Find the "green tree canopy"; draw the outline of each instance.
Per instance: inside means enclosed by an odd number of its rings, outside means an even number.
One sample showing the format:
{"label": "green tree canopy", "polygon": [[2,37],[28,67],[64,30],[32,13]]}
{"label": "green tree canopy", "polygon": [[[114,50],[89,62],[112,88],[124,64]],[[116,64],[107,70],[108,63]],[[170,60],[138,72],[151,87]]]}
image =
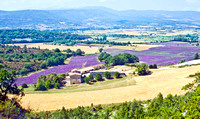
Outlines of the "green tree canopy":
{"label": "green tree canopy", "polygon": [[99,73],[98,72],[95,76],[95,78],[97,81],[101,81],[102,79],[102,75]]}
{"label": "green tree canopy", "polygon": [[24,89],[19,89],[17,85],[15,84],[16,78],[16,71],[12,70],[13,71],[9,71],[3,68],[1,68],[0,71],[0,98],[1,100],[6,99],[7,94],[14,94],[22,96],[24,95],[23,90]]}
{"label": "green tree canopy", "polygon": [[147,75],[149,72],[148,65],[143,63],[136,66],[136,71],[138,75]]}
{"label": "green tree canopy", "polygon": [[104,73],[104,77],[107,79],[111,79],[111,73],[107,71]]}

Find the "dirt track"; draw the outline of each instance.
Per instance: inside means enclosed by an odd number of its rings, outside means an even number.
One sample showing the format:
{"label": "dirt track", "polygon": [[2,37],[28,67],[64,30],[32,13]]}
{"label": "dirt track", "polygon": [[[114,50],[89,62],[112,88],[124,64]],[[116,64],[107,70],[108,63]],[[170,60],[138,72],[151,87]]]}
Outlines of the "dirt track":
{"label": "dirt track", "polygon": [[109,89],[93,91],[80,92],[70,93],[46,94],[28,94],[22,99],[22,103],[25,108],[29,107],[37,111],[61,109],[63,106],[67,108],[74,108],[78,106],[88,106],[92,103],[96,105],[97,104],[103,104],[118,103],[126,101],[132,101],[133,99],[142,100],[152,99],[152,98],[156,97],[159,92],[160,92],[165,96],[166,96],[171,93],[172,94],[176,94],[180,95],[186,93],[180,89],[185,85],[187,84],[193,80],[192,78],[187,78],[190,74],[194,74],[196,72],[200,71],[200,66],[191,66],[193,67],[177,68],[166,68],[156,70],[152,70],[153,74],[148,76],[136,77],[134,78],[137,82],[137,84],[133,86],[123,87],[119,88]]}

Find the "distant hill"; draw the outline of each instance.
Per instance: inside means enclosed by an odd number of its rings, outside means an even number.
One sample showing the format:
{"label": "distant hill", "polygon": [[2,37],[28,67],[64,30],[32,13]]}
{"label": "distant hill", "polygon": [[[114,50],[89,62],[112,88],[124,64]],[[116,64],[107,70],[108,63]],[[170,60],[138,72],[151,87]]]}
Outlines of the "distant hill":
{"label": "distant hill", "polygon": [[188,27],[200,27],[200,12],[190,11],[159,11],[145,10],[143,11],[135,10],[119,11],[107,8],[101,7],[90,7],[86,8],[75,9],[59,10],[32,10],[10,11],[0,11],[0,28],[20,28],[41,29],[39,30],[46,29],[56,29],[79,28],[131,28],[140,26],[159,27],[185,28]]}

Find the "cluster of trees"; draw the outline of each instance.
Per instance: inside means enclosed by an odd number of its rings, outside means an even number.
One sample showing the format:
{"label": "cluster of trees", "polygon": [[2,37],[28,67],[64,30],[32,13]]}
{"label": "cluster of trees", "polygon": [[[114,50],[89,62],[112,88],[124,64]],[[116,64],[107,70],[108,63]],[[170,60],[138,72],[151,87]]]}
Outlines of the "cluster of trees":
{"label": "cluster of trees", "polygon": [[90,81],[93,81],[94,79],[93,75],[89,75],[88,77],[86,76],[84,77],[84,81],[85,83],[90,84]]}
{"label": "cluster of trees", "polygon": [[[69,49],[65,50],[66,53],[63,53],[57,48],[52,51],[48,50],[49,49],[44,50],[27,48],[24,45],[24,48],[22,48],[14,46],[9,46],[1,45],[0,48],[1,51],[2,49],[2,53],[0,53],[0,60],[1,62],[6,64],[6,68],[10,69],[14,69],[17,70],[17,74],[24,75],[25,75],[31,72],[40,70],[41,69],[45,69],[48,67],[62,65],[66,59],[72,56],[80,56],[84,54],[84,53],[82,50],[78,49],[75,51],[73,51]],[[15,65],[10,65],[10,63],[14,63],[15,61]]]}
{"label": "cluster of trees", "polygon": [[120,54],[113,56],[112,56],[109,54],[105,52],[104,52],[100,54],[98,58],[100,61],[105,61],[106,65],[113,65],[111,66],[119,65],[123,65],[127,63],[134,63],[139,62],[139,58],[137,56],[126,53]]}
{"label": "cluster of trees", "polygon": [[116,45],[125,46],[129,45],[129,43],[123,42],[117,42],[111,41],[111,42],[107,40],[103,41],[105,40],[98,40],[90,41],[76,40],[57,40],[59,41],[55,41],[52,43],[53,45],[57,44],[61,45],[59,44],[65,44],[67,46],[73,46],[78,43],[93,44],[101,44]]}
{"label": "cluster of trees", "polygon": [[199,35],[197,34],[189,34],[185,35],[179,35],[175,36],[173,40],[176,41],[190,42],[198,42],[199,38]]}
{"label": "cluster of trees", "polygon": [[[107,71],[103,73],[105,74],[103,75],[102,77],[102,74],[101,73],[97,73],[94,78],[93,75],[90,74],[87,78],[85,75],[84,80],[84,82],[88,84],[92,83],[90,82],[95,80],[98,81],[102,81],[103,79],[103,76],[105,77],[107,79],[112,79],[112,77],[111,72]],[[120,78],[120,73],[118,72],[114,72],[114,73],[113,77],[116,78]]]}
{"label": "cluster of trees", "polygon": [[[1,44],[18,43],[24,43],[31,42],[35,43],[42,42],[50,42],[58,40],[68,40],[66,39],[75,40],[84,40],[90,38],[90,37],[85,35],[81,35],[66,33],[59,32],[45,31],[34,30],[26,29],[20,29],[10,30],[6,29],[4,30],[0,30],[0,42]],[[28,38],[33,39],[29,41],[23,39]],[[21,39],[23,40],[13,40],[15,39]]]}
{"label": "cluster of trees", "polygon": [[[14,86],[15,78],[15,72],[4,69],[2,65],[0,65],[1,69],[0,70],[0,83],[1,81],[0,90],[0,113],[3,118],[46,118],[50,119],[57,118],[85,118],[89,119],[96,118],[114,118],[118,119],[125,118],[193,118],[199,118],[200,113],[199,109],[200,105],[199,101],[200,91],[200,76],[198,72],[193,76],[197,79],[191,84],[189,84],[183,87],[183,89],[191,91],[181,96],[174,95],[169,94],[165,99],[160,92],[153,100],[143,101],[139,101],[135,100],[130,102],[126,102],[118,104],[104,105],[105,106],[99,105],[94,106],[92,103],[91,106],[85,107],[80,107],[73,109],[65,109],[64,107],[60,110],[55,111],[39,112],[32,112],[29,110],[24,110],[19,104],[17,100],[13,99],[12,100],[7,98],[7,94],[14,94],[23,96],[23,90],[19,89],[15,84]],[[58,82],[60,78],[56,78],[50,81],[56,80]],[[51,77],[41,78],[42,79],[47,79]],[[47,81],[47,87],[50,86]],[[54,78],[55,75],[52,74]]]}
{"label": "cluster of trees", "polygon": [[54,73],[50,73],[52,74],[46,75],[48,76],[42,75],[38,78],[37,83],[35,87],[35,91],[43,91],[54,88],[59,89],[63,84],[63,82],[61,81],[65,80],[66,74],[60,74],[58,75]]}
{"label": "cluster of trees", "polygon": [[139,36],[133,35],[121,34],[111,34],[108,36],[113,37],[126,38],[132,38],[137,37]]}
{"label": "cluster of trees", "polygon": [[70,49],[66,49],[68,50],[64,50],[62,51],[72,55],[73,56],[81,56],[85,54],[85,52],[80,49],[75,50],[77,51],[73,51]]}
{"label": "cluster of trees", "polygon": [[152,69],[157,69],[157,64],[152,64],[154,65],[149,65],[149,68]]}
{"label": "cluster of trees", "polygon": [[136,65],[136,69],[134,73],[134,74],[143,75],[148,75],[150,73],[149,68],[150,67],[146,64],[143,63],[141,64]]}

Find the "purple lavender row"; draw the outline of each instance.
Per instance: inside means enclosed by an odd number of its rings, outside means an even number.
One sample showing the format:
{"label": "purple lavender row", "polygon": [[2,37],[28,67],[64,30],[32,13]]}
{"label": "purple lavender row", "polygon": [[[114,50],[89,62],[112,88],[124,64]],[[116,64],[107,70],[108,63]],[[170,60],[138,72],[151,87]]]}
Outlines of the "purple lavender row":
{"label": "purple lavender row", "polygon": [[99,62],[97,59],[98,56],[96,55],[88,55],[86,56],[82,56],[72,57],[72,58],[69,63],[69,64],[57,66],[56,67],[45,70],[31,75],[27,77],[22,77],[17,79],[16,84],[18,85],[22,85],[24,83],[29,84],[36,83],[38,78],[41,76],[39,75],[47,75],[51,73],[62,74],[60,73],[72,72],[70,71],[76,68],[82,68],[85,63],[87,65],[84,67],[95,66],[93,65],[103,64],[103,62]]}
{"label": "purple lavender row", "polygon": [[[175,43],[177,42],[170,43],[170,42],[168,43],[162,43],[166,45],[165,46],[150,48],[149,50],[139,51],[128,50],[118,49],[104,49],[104,51],[110,53],[111,55],[115,55],[121,53],[129,53],[138,56],[140,60],[141,61],[145,62],[147,64],[156,64],[159,66],[167,65],[172,64],[178,63],[182,61],[180,60],[184,60],[189,61],[194,59],[195,52],[196,53],[200,53],[200,48],[192,45],[188,43]],[[177,45],[178,44],[180,45]]]}

